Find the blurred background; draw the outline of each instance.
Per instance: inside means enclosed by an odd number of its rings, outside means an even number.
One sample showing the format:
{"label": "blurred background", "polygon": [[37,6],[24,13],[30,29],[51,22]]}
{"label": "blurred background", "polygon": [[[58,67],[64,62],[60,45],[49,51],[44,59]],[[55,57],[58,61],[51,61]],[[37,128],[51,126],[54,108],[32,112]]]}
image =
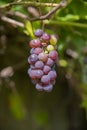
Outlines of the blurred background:
{"label": "blurred background", "polygon": [[[59,10],[54,14],[52,16],[50,20],[44,20],[45,27],[45,31],[51,34],[56,34],[58,37],[58,42],[57,49],[59,56],[56,66],[57,76],[56,83],[52,92],[48,93],[42,92],[38,92],[33,84],[32,84],[27,72],[29,65],[27,61],[29,54],[30,49],[29,46],[29,42],[32,38],[32,32],[37,29],[42,27],[42,21],[33,21],[30,23],[28,19],[36,18],[47,13],[54,7],[53,3],[57,4],[61,0],[54,0],[26,1],[27,2],[33,2],[32,7],[29,3],[27,4],[18,4],[11,6],[7,5],[7,3],[14,2],[18,3],[25,2],[24,0],[0,0],[0,130],[87,130],[87,0],[68,0],[67,6]],[[37,3],[43,3],[43,5],[37,7]],[[44,5],[47,3],[51,3],[51,7]]]}

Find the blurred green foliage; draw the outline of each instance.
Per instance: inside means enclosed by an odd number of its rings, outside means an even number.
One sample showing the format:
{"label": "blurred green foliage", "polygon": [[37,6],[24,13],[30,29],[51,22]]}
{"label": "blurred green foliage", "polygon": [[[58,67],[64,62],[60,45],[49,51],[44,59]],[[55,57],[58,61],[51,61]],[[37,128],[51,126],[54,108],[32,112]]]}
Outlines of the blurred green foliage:
{"label": "blurred green foliage", "polygon": [[[0,113],[1,111],[0,118],[0,130],[30,130],[73,130],[87,130],[87,63],[84,63],[84,61],[87,57],[87,0],[68,0],[69,3],[66,7],[62,8],[55,13],[49,20],[44,20],[45,26],[45,31],[49,33],[58,35],[58,43],[57,48],[59,55],[59,60],[57,61],[56,70],[58,74],[57,80],[53,90],[51,93],[43,93],[37,92],[31,82],[29,76],[28,78],[27,72],[28,66],[27,59],[29,55],[29,49],[30,49],[28,44],[29,40],[33,38],[33,32],[38,28],[42,28],[42,21],[37,21],[29,22],[28,19],[20,17],[16,15],[12,15],[11,12],[13,13],[18,12],[30,18],[34,18],[36,13],[44,15],[53,8],[51,7],[31,7],[35,12],[33,13],[29,11],[29,5],[14,5],[9,8],[5,9],[0,9]],[[20,27],[10,23],[2,20],[2,16],[5,16],[17,21],[23,23],[24,27]],[[61,0],[40,0],[40,2],[45,3],[57,3]],[[17,0],[0,0],[0,5],[3,5],[7,3],[13,2],[17,2]],[[12,66],[14,73],[6,71],[6,69],[8,66]],[[36,2],[35,0],[31,0],[32,2]],[[3,77],[3,72],[6,74]],[[23,2],[27,0],[22,0]]]}

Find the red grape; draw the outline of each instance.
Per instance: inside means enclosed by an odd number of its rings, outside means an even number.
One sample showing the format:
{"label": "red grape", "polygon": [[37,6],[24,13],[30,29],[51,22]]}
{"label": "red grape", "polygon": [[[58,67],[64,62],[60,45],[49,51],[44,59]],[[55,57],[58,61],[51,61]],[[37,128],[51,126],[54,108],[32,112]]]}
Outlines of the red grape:
{"label": "red grape", "polygon": [[38,55],[39,60],[44,61],[42,62],[46,62],[48,57],[47,58],[47,54],[46,54],[43,52]]}
{"label": "red grape", "polygon": [[30,43],[29,43],[31,48],[35,48],[40,47],[41,43],[39,39],[33,39],[35,40],[31,40]]}
{"label": "red grape", "polygon": [[56,50],[52,50],[49,54],[49,56],[52,60],[56,60],[58,56],[58,54]]}
{"label": "red grape", "polygon": [[36,49],[35,47],[34,53],[37,54],[37,55],[43,51],[42,48],[38,47]]}

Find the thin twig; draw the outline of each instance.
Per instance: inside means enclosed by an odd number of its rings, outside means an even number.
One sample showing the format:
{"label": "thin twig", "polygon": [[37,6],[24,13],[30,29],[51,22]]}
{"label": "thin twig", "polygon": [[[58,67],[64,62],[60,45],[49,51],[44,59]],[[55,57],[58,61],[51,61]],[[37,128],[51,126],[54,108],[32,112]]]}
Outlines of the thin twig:
{"label": "thin twig", "polygon": [[1,19],[2,20],[16,26],[24,27],[24,24],[15,20],[12,19],[5,16],[2,16]]}
{"label": "thin twig", "polygon": [[50,3],[43,3],[35,2],[25,1],[23,2],[14,2],[5,4],[0,6],[1,10],[2,9],[12,6],[19,5],[25,5],[32,6],[36,6],[39,7],[37,6],[46,7],[50,7],[51,6],[55,7],[59,4],[54,3],[53,5]]}
{"label": "thin twig", "polygon": [[34,18],[29,21],[32,21],[43,20],[48,19],[59,9],[66,6],[67,2],[66,4],[66,1],[62,0],[60,3],[49,12],[45,15],[41,16],[37,18]]}

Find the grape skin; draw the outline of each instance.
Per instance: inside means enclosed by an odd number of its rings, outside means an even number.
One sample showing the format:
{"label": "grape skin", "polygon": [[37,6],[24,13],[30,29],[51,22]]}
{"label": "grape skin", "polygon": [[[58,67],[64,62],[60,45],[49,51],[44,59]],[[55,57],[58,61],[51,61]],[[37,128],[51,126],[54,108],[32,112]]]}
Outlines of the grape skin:
{"label": "grape skin", "polygon": [[54,61],[50,58],[49,57],[46,63],[46,65],[50,66],[51,68],[54,64]]}
{"label": "grape skin", "polygon": [[53,60],[56,60],[58,56],[58,55],[57,51],[53,50],[49,53],[49,57]]}
{"label": "grape skin", "polygon": [[44,33],[41,38],[42,38],[43,41],[47,43],[48,42],[50,41],[50,35],[48,33]]}
{"label": "grape skin", "polygon": [[38,59],[44,62],[46,62],[48,58],[47,56],[48,55],[43,52],[38,55]]}
{"label": "grape skin", "polygon": [[44,84],[49,84],[50,83],[50,79],[49,75],[43,75],[41,79],[41,82]]}
{"label": "grape skin", "polygon": [[50,71],[48,74],[50,78],[50,80],[52,80],[56,79],[57,75],[55,71]]}
{"label": "grape skin", "polygon": [[37,29],[34,33],[36,37],[41,37],[43,35],[43,31],[41,29]]}
{"label": "grape skin", "polygon": [[44,65],[45,64],[41,61],[37,61],[35,64],[35,68],[39,69],[43,69]]}
{"label": "grape skin", "polygon": [[33,39],[35,40],[31,40],[30,43],[29,43],[31,48],[35,48],[40,47],[41,43],[39,39]]}
{"label": "grape skin", "polygon": [[29,56],[28,61],[30,64],[34,64],[38,59],[38,56],[35,54],[33,54]]}
{"label": "grape skin", "polygon": [[48,73],[51,69],[49,66],[45,65],[43,69],[44,74],[48,74]]}
{"label": "grape skin", "polygon": [[38,54],[37,55],[43,51],[42,48],[39,47],[34,49],[34,54]]}

